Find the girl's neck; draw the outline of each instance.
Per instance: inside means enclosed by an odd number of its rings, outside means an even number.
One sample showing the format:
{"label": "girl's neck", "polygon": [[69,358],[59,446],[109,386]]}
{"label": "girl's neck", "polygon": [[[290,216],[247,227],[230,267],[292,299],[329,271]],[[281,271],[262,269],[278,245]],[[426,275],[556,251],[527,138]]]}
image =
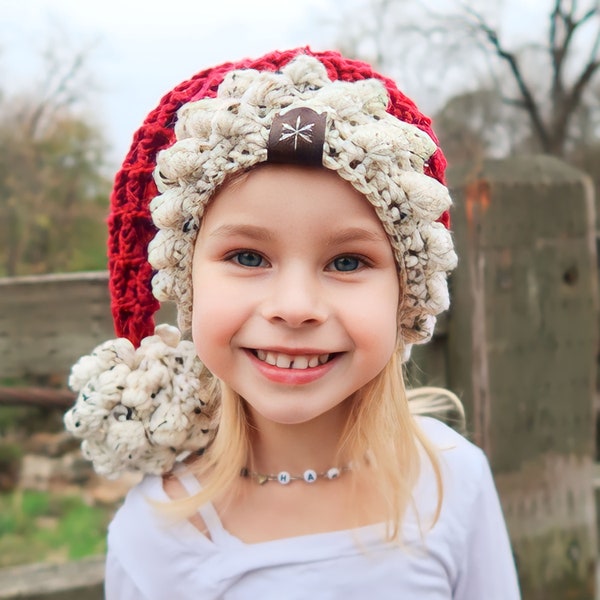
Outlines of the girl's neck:
{"label": "girl's neck", "polygon": [[252,470],[267,474],[275,474],[283,470],[295,475],[300,474],[310,468],[322,473],[335,466],[342,467],[346,464],[335,464],[338,460],[343,461],[344,457],[337,457],[340,440],[347,419],[347,407],[342,405],[312,421],[292,425],[273,422],[250,410],[250,416],[253,431],[251,439],[252,455],[249,459],[249,466]]}

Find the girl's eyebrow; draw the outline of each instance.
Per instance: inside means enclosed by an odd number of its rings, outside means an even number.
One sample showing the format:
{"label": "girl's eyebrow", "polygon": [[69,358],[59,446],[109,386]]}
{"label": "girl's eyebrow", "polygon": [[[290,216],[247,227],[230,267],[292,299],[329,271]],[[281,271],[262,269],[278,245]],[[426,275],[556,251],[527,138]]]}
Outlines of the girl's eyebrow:
{"label": "girl's eyebrow", "polygon": [[209,238],[223,238],[233,236],[242,236],[259,241],[273,241],[273,235],[267,228],[259,226],[243,224],[227,224],[219,227],[209,234]]}
{"label": "girl's eyebrow", "polygon": [[385,233],[360,227],[351,227],[338,231],[329,236],[327,243],[331,246],[342,245],[346,243],[358,241],[363,242],[387,242],[387,237]]}
{"label": "girl's eyebrow", "polygon": [[[350,227],[334,232],[327,237],[326,244],[329,246],[336,246],[351,242],[372,242],[376,243],[387,242],[387,237],[385,233],[361,227]],[[219,227],[209,234],[209,238],[223,238],[233,236],[241,236],[260,241],[274,241],[274,234],[268,228],[256,225],[240,224],[227,224]]]}

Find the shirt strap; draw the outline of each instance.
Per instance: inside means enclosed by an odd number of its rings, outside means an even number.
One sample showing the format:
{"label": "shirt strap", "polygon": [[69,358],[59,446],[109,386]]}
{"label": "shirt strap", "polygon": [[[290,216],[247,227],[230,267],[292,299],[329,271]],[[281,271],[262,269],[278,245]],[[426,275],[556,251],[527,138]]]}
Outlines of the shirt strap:
{"label": "shirt strap", "polygon": [[[212,540],[214,541],[223,536],[224,532],[223,526],[217,512],[212,503],[209,502],[199,507],[198,511],[204,522]],[[196,495],[202,490],[202,486],[196,477],[188,471],[177,474],[178,479],[190,496]]]}

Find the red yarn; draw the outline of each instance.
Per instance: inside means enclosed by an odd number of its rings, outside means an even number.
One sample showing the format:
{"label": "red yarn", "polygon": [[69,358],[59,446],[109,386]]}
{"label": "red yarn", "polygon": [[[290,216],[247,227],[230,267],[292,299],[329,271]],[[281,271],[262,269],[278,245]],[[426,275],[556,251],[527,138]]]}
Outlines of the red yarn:
{"label": "red yarn", "polygon": [[[152,177],[158,152],[174,142],[174,125],[178,109],[187,102],[206,97],[215,97],[219,86],[228,72],[243,68],[251,68],[263,71],[276,71],[300,54],[316,56],[325,65],[330,80],[355,81],[374,77],[383,82],[391,99],[387,111],[401,120],[415,125],[425,132],[438,144],[437,139],[431,128],[431,120],[420,112],[412,101],[398,90],[394,82],[377,73],[366,63],[345,58],[335,51],[314,52],[307,48],[298,48],[286,51],[276,51],[255,60],[246,59],[236,63],[227,63],[202,71],[177,86],[163,97],[157,107],[149,113],[144,122],[135,134],[130,149],[116,178],[111,198],[111,210],[108,221],[109,229],[108,252],[110,276],[111,309],[117,336],[128,338],[137,347],[142,338],[152,334],[154,329],[154,315],[160,305],[151,292],[152,269],[147,259],[147,247],[156,232],[149,211],[149,203],[158,193]],[[429,161],[426,173],[443,183],[446,161],[439,147]],[[445,212],[439,221],[449,227],[449,214]]]}

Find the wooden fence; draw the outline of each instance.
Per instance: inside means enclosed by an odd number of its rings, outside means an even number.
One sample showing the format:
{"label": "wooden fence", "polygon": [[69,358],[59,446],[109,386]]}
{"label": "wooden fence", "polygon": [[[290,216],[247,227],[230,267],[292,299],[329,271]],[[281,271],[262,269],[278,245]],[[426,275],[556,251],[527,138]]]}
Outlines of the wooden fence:
{"label": "wooden fence", "polygon": [[[484,449],[491,463],[511,536],[525,600],[590,600],[595,597],[595,567],[598,553],[594,488],[598,335],[598,289],[593,188],[587,176],[553,158],[532,156],[485,162],[449,172],[454,201],[453,226],[460,263],[451,279],[452,309],[441,321],[432,344],[415,348],[407,376],[412,384],[446,385],[462,398],[469,417],[469,434]],[[69,365],[99,342],[114,337],[109,313],[106,273],[0,280],[0,379],[16,379],[27,384],[65,385]],[[175,322],[173,307],[162,308],[159,321]]]}

